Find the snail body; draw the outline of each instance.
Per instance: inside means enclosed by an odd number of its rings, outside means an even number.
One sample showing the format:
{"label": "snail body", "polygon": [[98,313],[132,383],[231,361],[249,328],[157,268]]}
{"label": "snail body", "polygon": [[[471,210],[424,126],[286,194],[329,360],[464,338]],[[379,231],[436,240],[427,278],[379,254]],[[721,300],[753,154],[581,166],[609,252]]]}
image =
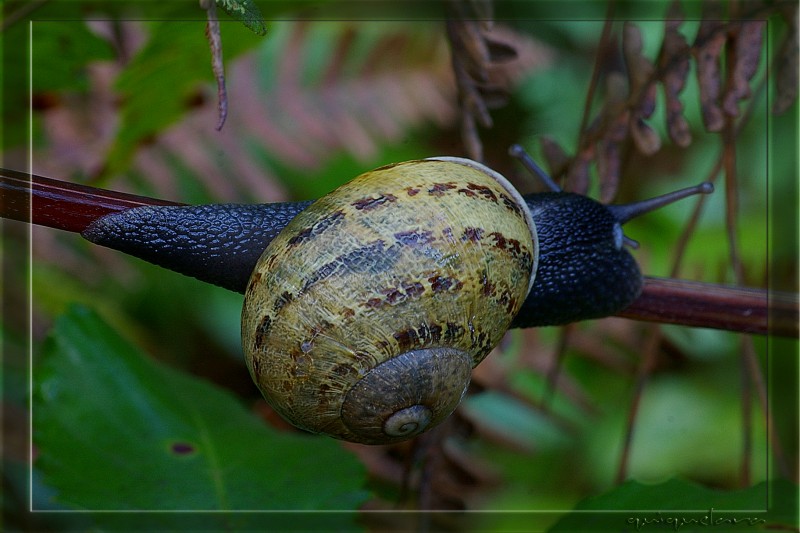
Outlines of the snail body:
{"label": "snail body", "polygon": [[271,405],[290,422],[309,431],[371,445],[405,440],[440,423],[455,409],[467,389],[471,370],[491,351],[508,328],[555,325],[615,314],[629,305],[642,290],[643,278],[636,262],[625,248],[621,225],[633,217],[691,194],[712,192],[709,183],[634,204],[608,207],[584,196],[558,191],[521,196],[499,173],[471,160],[442,157],[390,165],[365,173],[316,202],[253,205],[153,206],[135,208],[98,218],[81,233],[87,240],[132,254],[159,265],[244,293],[242,332],[243,351],[251,376]]}
{"label": "snail body", "polygon": [[242,318],[242,341],[250,373],[270,404],[286,418],[311,431],[371,444],[403,440],[440,422],[454,410],[467,388],[471,371],[500,340],[528,294],[537,257],[535,228],[522,198],[499,174],[468,160],[454,159],[395,164],[361,175],[305,209],[271,242],[257,263],[246,290]]}

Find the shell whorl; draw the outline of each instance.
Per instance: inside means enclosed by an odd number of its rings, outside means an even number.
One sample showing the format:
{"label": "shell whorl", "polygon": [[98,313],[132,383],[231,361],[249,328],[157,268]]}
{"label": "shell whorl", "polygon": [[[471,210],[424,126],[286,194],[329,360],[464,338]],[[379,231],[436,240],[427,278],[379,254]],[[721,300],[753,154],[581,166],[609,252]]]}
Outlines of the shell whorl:
{"label": "shell whorl", "polygon": [[405,439],[423,432],[430,424],[433,416],[433,412],[430,408],[423,404],[416,404],[401,409],[390,414],[382,423],[382,434],[392,437]]}
{"label": "shell whorl", "polygon": [[348,391],[342,407],[342,421],[353,432],[369,443],[383,443],[405,440],[436,425],[454,410],[463,396],[469,383],[473,362],[469,353],[445,347],[414,350],[405,352],[378,365]]}
{"label": "shell whorl", "polygon": [[536,236],[523,201],[522,205],[486,168],[467,160],[444,159],[407,162],[383,167],[357,177],[301,212],[264,251],[249,281],[242,316],[242,341],[251,375],[269,403],[285,418],[303,429],[353,441],[374,444],[403,440],[438,424],[455,409],[468,385],[470,372],[499,341],[525,299],[537,256]]}

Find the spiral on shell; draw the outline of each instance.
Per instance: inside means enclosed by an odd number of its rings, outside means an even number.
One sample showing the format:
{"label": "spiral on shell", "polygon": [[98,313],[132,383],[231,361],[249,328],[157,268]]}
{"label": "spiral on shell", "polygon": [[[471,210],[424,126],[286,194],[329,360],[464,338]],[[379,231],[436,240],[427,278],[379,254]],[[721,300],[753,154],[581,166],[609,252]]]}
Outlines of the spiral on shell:
{"label": "spiral on shell", "polygon": [[249,371],[268,402],[288,421],[309,431],[369,445],[405,440],[440,423],[455,409],[468,387],[471,371],[499,341],[523,302],[533,281],[537,258],[536,232],[524,201],[501,175],[473,161],[455,158],[439,158],[385,166],[357,177],[301,212],[266,248],[249,280],[242,315],[242,339]]}

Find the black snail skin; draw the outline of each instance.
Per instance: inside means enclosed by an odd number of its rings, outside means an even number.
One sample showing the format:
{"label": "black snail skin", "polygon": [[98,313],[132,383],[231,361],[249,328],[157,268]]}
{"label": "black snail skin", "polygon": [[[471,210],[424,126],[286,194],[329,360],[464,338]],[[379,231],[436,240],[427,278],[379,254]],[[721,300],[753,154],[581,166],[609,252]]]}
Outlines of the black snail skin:
{"label": "black snail skin", "polygon": [[[456,408],[466,390],[472,369],[491,351],[508,328],[553,325],[612,315],[628,306],[641,292],[643,280],[637,264],[626,248],[621,225],[633,217],[691,194],[712,192],[709,183],[635,204],[608,207],[582,195],[556,191],[522,196],[499,173],[468,159],[441,157],[389,165],[367,172],[315,202],[252,205],[140,206],[101,217],[89,225],[81,234],[92,242],[126,252],[159,265],[246,294],[242,316],[242,347],[253,379],[272,406],[292,424],[310,431],[360,443],[383,444],[408,439],[437,425]],[[516,151],[530,169],[530,159]]]}

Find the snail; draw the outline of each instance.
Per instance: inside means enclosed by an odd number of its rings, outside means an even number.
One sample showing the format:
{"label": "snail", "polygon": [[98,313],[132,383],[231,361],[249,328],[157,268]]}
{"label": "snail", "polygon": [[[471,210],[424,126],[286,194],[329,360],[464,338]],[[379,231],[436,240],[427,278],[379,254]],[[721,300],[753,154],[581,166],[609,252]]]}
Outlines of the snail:
{"label": "snail", "polygon": [[454,158],[437,158],[385,166],[357,177],[298,214],[265,250],[248,282],[242,316],[242,341],[251,374],[269,403],[286,418],[310,430],[371,444],[403,440],[441,422],[458,405],[469,383],[471,371],[500,340],[529,292],[537,257],[535,225],[521,195],[501,175],[472,161]]}
{"label": "snail", "polygon": [[[146,206],[115,212],[94,220],[81,234],[88,240],[245,294],[242,316],[242,345],[250,375],[273,408],[294,425],[311,432],[368,445],[400,442],[435,427],[454,411],[467,389],[472,369],[498,344],[506,329],[560,324],[611,315],[630,305],[642,289],[642,274],[626,247],[621,225],[635,216],[693,194],[712,192],[708,182],[636,204],[607,206],[581,195],[556,190],[522,196],[502,175],[475,161],[451,157],[438,157],[389,165],[367,172],[315,202],[252,205]],[[513,151],[528,168],[542,174],[521,148]]]}

